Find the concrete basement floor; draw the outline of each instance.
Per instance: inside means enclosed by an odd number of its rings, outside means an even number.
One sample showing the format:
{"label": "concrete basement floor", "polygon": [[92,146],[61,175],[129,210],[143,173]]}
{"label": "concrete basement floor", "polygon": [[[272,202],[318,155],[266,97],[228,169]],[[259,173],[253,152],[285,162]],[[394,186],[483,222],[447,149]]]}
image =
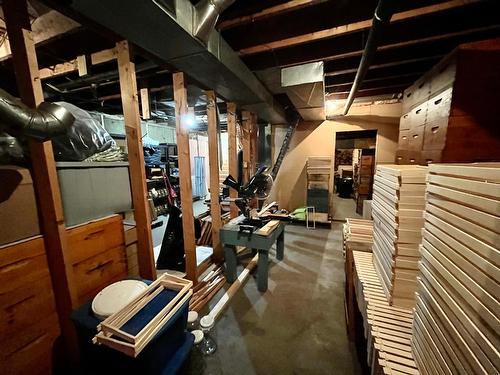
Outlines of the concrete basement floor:
{"label": "concrete basement floor", "polygon": [[[285,237],[285,259],[281,262],[276,261],[274,248],[271,252],[269,274],[269,289],[265,294],[258,293],[255,278],[250,277],[244,287],[238,292],[212,332],[219,347],[214,355],[205,357],[193,352],[182,373],[191,375],[304,374],[360,374],[361,370],[355,348],[349,343],[346,333],[344,306],[344,263],[342,253],[342,223],[333,223],[331,229],[308,230],[303,226],[287,225]],[[218,301],[217,296],[211,303]]]}

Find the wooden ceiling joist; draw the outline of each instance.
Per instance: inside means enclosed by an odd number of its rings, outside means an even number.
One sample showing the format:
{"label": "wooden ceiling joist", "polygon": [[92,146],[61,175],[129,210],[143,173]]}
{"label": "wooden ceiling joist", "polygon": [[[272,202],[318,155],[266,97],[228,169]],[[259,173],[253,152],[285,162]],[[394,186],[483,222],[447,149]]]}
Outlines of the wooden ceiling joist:
{"label": "wooden ceiling joist", "polygon": [[[258,53],[297,45],[339,36],[357,31],[366,30],[370,28],[372,24],[372,19],[362,21],[334,27],[329,29],[314,32],[288,38],[258,45],[242,49],[239,52],[240,56],[246,56]],[[392,23],[448,10],[464,6],[481,1],[479,0],[452,0],[446,2],[419,8],[406,11],[394,14],[391,20]]]}
{"label": "wooden ceiling joist", "polygon": [[293,0],[288,2],[267,8],[255,13],[231,19],[226,20],[221,22],[217,27],[220,31],[232,28],[238,26],[254,22],[254,21],[296,10],[309,6],[310,6],[327,1],[328,0]]}
{"label": "wooden ceiling joist", "polygon": [[[75,30],[81,27],[80,24],[69,18],[54,10],[50,10],[50,11],[35,19],[31,24],[35,46],[49,41],[60,36],[61,35]],[[11,50],[8,38],[0,45],[0,62],[11,57]],[[5,23],[0,18],[0,27],[5,27]]]}

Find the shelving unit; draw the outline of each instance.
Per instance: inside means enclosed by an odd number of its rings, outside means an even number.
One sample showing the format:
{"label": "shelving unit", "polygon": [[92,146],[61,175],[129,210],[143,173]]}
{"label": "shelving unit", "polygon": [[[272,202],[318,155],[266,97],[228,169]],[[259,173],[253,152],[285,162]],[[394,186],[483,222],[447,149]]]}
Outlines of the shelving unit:
{"label": "shelving unit", "polygon": [[329,218],[330,214],[329,209],[329,188],[332,183],[331,176],[331,157],[308,157],[306,164],[307,188],[307,207],[315,207],[315,221],[321,223],[330,223]]}

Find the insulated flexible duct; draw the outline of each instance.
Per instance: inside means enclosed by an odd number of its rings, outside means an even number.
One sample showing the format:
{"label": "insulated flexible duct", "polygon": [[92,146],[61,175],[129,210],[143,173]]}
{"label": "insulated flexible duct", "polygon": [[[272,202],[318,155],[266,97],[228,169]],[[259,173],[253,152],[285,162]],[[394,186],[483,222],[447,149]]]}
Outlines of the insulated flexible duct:
{"label": "insulated flexible duct", "polygon": [[3,131],[15,137],[24,136],[43,141],[61,135],[66,134],[67,130],[72,126],[75,120],[74,116],[66,109],[58,105],[46,102],[41,103],[36,109],[32,109],[27,106],[4,90],[0,89],[0,131]]}

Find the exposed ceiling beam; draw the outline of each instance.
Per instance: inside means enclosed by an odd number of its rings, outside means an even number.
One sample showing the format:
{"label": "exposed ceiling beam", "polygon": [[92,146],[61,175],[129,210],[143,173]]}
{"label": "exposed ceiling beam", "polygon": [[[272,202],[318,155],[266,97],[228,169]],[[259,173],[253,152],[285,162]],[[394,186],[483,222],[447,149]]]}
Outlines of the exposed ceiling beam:
{"label": "exposed ceiling beam", "polygon": [[[371,89],[367,89],[359,90],[357,97],[375,96],[385,94],[399,94],[410,85],[406,84],[401,84],[399,85],[393,85],[384,87],[380,87]],[[344,92],[338,92],[332,93],[326,92],[326,100],[337,99],[345,99],[349,96],[349,91]]]}
{"label": "exposed ceiling beam", "polygon": [[254,22],[255,21],[273,16],[300,9],[309,6],[314,5],[328,1],[326,0],[293,0],[288,2],[267,8],[255,13],[248,15],[226,20],[219,23],[217,27],[219,31],[221,31],[242,25]]}
{"label": "exposed ceiling beam", "polygon": [[[258,53],[297,45],[334,37],[358,31],[366,30],[370,28],[372,24],[372,19],[362,21],[339,26],[324,30],[301,35],[245,48],[239,51],[240,56],[245,56]],[[394,14],[391,20],[392,23],[448,10],[479,2],[480,0],[452,0],[446,2],[419,8]]]}
{"label": "exposed ceiling beam", "polygon": [[[363,50],[348,40],[347,43],[338,43],[335,41],[324,41],[319,43],[327,42],[329,44],[307,48],[297,47],[293,48],[289,51],[285,50],[276,51],[272,54],[247,56],[244,60],[247,65],[253,70],[261,70],[278,66],[283,67],[319,61],[327,62],[345,59],[351,59],[356,61],[353,65],[357,66],[360,61],[356,59],[362,56]],[[421,51],[425,51],[427,46],[436,52],[444,54],[448,53],[459,44],[498,36],[500,32],[500,24],[470,28],[463,30],[440,34],[419,38],[406,40],[403,35],[398,35],[393,38],[394,43],[388,43],[378,48],[376,60],[382,58],[392,50],[412,50],[404,55],[415,56],[421,55]]]}
{"label": "exposed ceiling beam", "polygon": [[[44,43],[61,35],[75,30],[81,27],[80,24],[54,10],[50,10],[50,11],[36,18],[31,25],[34,37],[35,45],[38,45]],[[11,51],[8,37],[0,46],[0,61],[4,60],[11,57]],[[5,27],[4,21],[0,19],[0,27]]]}
{"label": "exposed ceiling beam", "polygon": [[[388,86],[402,84],[408,84],[408,85],[412,83],[422,75],[419,73],[412,73],[408,74],[397,75],[390,77],[386,77],[371,79],[364,80],[361,89],[371,89]],[[351,82],[344,83],[325,86],[328,92],[340,92],[349,91],[353,83],[351,79]]]}

